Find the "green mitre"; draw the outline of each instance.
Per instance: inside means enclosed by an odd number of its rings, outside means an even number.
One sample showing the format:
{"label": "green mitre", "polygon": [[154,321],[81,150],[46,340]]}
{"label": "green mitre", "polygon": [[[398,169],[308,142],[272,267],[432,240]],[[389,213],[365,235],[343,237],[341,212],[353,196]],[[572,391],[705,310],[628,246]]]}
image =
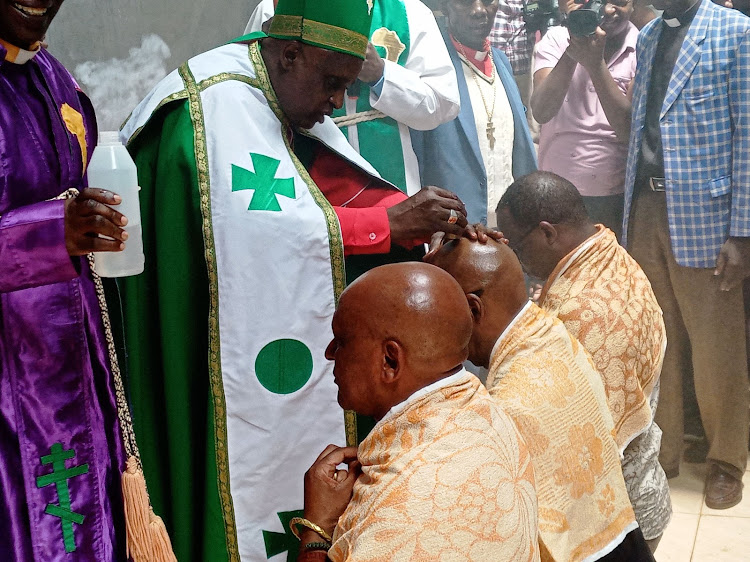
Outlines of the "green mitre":
{"label": "green mitre", "polygon": [[364,60],[368,44],[374,0],[279,0],[275,12],[268,35],[279,39],[298,40],[311,45],[352,55]]}

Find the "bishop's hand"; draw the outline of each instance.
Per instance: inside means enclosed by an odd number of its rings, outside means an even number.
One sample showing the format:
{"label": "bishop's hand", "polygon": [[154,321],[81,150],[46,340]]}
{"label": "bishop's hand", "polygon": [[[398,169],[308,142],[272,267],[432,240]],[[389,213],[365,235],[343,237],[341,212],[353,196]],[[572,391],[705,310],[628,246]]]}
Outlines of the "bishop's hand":
{"label": "bishop's hand", "polygon": [[[463,237],[481,244],[486,244],[490,239],[507,245],[509,242],[502,232],[490,228],[480,223],[467,225],[463,233]],[[432,263],[436,254],[447,240],[444,232],[436,232],[431,238],[428,252],[423,258],[423,262]]]}
{"label": "bishop's hand", "polygon": [[457,195],[447,190],[432,186],[425,186],[419,192],[387,210],[391,233],[391,239],[392,243],[409,242],[416,240],[429,239],[435,232],[443,232],[461,237],[467,224],[466,208]]}

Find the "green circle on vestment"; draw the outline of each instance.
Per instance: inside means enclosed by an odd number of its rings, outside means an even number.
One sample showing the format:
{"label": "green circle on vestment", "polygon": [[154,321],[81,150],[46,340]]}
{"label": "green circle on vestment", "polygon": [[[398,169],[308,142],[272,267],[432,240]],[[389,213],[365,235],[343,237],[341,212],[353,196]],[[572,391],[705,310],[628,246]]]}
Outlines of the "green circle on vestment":
{"label": "green circle on vestment", "polygon": [[291,394],[301,389],[310,379],[313,369],[313,363],[311,351],[305,344],[297,340],[289,339],[281,339],[270,342],[259,352],[255,362],[256,375],[263,387],[275,394]]}

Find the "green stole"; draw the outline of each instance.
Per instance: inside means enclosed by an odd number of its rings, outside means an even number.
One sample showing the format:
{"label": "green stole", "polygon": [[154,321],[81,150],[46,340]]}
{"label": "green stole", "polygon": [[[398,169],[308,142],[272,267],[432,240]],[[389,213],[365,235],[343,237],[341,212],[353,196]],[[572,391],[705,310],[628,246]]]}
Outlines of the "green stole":
{"label": "green stole", "polygon": [[[403,150],[397,121],[389,117],[384,117],[357,124],[359,144],[359,153],[374,166],[384,179],[395,185],[403,192],[407,194],[406,175],[404,165]],[[406,8],[403,0],[381,0],[374,3],[370,40],[382,58],[404,66],[409,55],[410,45],[410,35]],[[371,86],[358,80],[360,88],[356,108],[357,113],[371,111],[370,98]],[[334,111],[333,118],[346,115],[346,108]],[[346,136],[348,127],[343,127],[342,131]]]}

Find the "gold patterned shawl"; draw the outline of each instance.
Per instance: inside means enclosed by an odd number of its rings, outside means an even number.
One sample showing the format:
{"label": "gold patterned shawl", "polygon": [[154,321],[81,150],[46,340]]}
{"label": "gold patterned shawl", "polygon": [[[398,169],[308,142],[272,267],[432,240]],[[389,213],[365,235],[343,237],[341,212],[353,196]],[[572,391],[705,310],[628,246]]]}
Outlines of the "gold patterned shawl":
{"label": "gold patterned shawl", "polygon": [[534,479],[528,451],[509,417],[500,410],[477,378],[463,371],[441,385],[428,387],[428,392],[411,398],[380,421],[359,447],[358,456],[364,471],[355,484],[353,498],[338,523],[329,557],[333,562],[354,561],[392,562],[414,560],[477,561],[507,561],[522,562],[539,560]]}
{"label": "gold patterned shawl", "polygon": [[666,345],[666,334],[661,311],[646,275],[632,257],[620,246],[612,232],[601,225],[597,225],[598,232],[573,251],[560,262],[547,281],[539,300],[542,308],[562,321],[570,332],[592,356],[596,367],[603,379],[608,403],[615,425],[617,442],[621,451],[648,427],[652,419],[649,399],[660,374]]}
{"label": "gold patterned shawl", "polygon": [[609,552],[637,525],[624,483],[617,446],[613,437],[613,422],[607,408],[602,382],[585,350],[567,331],[562,323],[529,302],[498,340],[492,354],[487,384],[490,394],[514,420],[530,451],[536,478],[539,509],[539,532],[542,559],[560,562],[581,561],[592,555]]}

